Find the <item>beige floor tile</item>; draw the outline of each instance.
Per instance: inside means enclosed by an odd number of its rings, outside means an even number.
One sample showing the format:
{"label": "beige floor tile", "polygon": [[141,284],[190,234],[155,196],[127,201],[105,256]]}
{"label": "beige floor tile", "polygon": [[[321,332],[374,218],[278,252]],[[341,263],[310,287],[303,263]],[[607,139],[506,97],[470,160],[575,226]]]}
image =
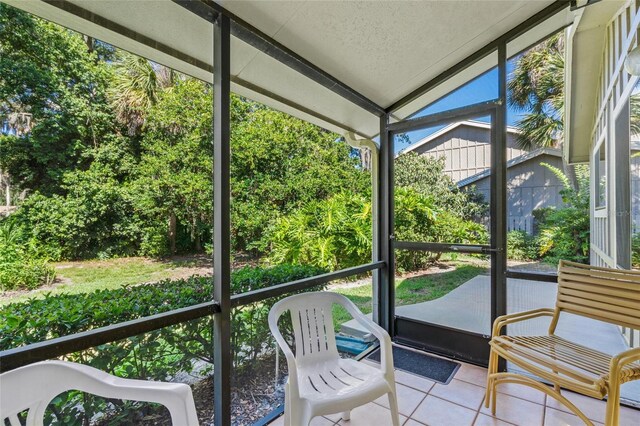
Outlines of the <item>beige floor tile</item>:
{"label": "beige floor tile", "polygon": [[[497,394],[497,400],[496,413],[495,417],[501,420],[522,426],[539,426],[542,424],[544,415],[544,406],[505,394]],[[480,411],[484,414],[491,416],[491,411],[483,406]]]}
{"label": "beige floor tile", "polygon": [[[396,384],[396,389],[398,401],[398,407],[399,413],[408,416],[413,412],[426,396],[427,394],[400,384]],[[376,400],[375,402],[389,409],[388,397],[385,395]]]}
{"label": "beige floor tile", "polygon": [[[606,409],[606,402],[602,400],[599,400],[579,394],[563,390],[561,394],[568,399],[591,420],[603,422],[604,420]],[[546,404],[547,406],[564,412],[571,413],[571,410],[553,398],[549,397]]]}
{"label": "beige floor tile", "polygon": [[512,426],[512,424],[496,418],[494,417],[479,413],[473,426]]}
{"label": "beige floor tile", "polygon": [[478,409],[484,397],[485,390],[481,387],[455,379],[453,379],[448,385],[436,384],[430,392],[430,394],[475,410]]}
{"label": "beige floor tile", "polygon": [[[378,425],[383,426],[392,425],[391,414],[389,410],[375,403],[369,403],[352,410],[351,417],[349,421],[340,420],[339,425],[350,426],[367,426]],[[401,426],[407,420],[407,416],[400,415],[400,422]]]}
{"label": "beige floor tile", "polygon": [[417,421],[413,419],[408,419],[407,422],[402,426],[425,426],[424,424]]}
{"label": "beige floor tile", "polygon": [[[606,401],[593,398],[567,391],[563,391],[562,394],[573,403],[590,419],[594,421],[604,423],[606,410]],[[635,426],[640,425],[640,410],[622,406],[620,410],[620,426]],[[547,400],[547,406],[566,412],[571,413],[569,409],[554,399],[549,397]]]}
{"label": "beige floor tile", "polygon": [[470,364],[465,363],[461,363],[461,366],[456,373],[454,377],[456,379],[471,383],[480,386],[486,386],[487,374],[487,369]]}
{"label": "beige floor tile", "polygon": [[316,416],[318,417],[313,418],[309,426],[332,426],[336,423],[335,422],[330,420],[327,418],[320,416]]}
{"label": "beige floor tile", "polygon": [[546,394],[540,391],[535,389],[528,386],[518,384],[510,383],[503,383],[498,385],[497,389],[499,393],[506,394],[530,401],[535,403],[544,405],[546,398]]}
{"label": "beige floor tile", "polygon": [[[332,426],[336,423],[328,419],[320,416],[313,418],[311,422],[310,421],[310,426]],[[269,424],[269,426],[283,426],[284,424],[284,415],[282,415]]]}
{"label": "beige floor tile", "polygon": [[[584,422],[578,417],[572,414],[559,410],[553,409],[555,408],[546,407],[544,423],[544,426],[583,426]],[[601,423],[595,422],[595,426],[602,425]]]}
{"label": "beige floor tile", "polygon": [[431,426],[471,426],[475,419],[477,412],[472,410],[434,396],[428,395],[422,403],[418,407],[411,418]]}
{"label": "beige floor tile", "polygon": [[423,392],[428,393],[431,388],[435,385],[435,382],[426,378],[399,370],[395,370],[395,380],[396,382]]}

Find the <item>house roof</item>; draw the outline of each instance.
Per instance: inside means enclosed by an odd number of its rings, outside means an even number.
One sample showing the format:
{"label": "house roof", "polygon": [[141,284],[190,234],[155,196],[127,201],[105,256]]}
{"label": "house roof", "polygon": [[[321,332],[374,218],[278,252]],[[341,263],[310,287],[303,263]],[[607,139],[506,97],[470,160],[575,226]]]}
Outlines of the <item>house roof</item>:
{"label": "house roof", "polygon": [[[491,130],[491,124],[484,122],[472,120],[464,120],[462,121],[454,122],[433,133],[404,149],[399,151],[397,155],[405,154],[418,148],[459,127],[466,126]],[[516,134],[521,133],[518,128],[511,126],[507,126],[507,133]]]}
{"label": "house roof", "polygon": [[[539,148],[512,159],[507,162],[507,169],[520,164],[533,160],[538,157],[544,155],[549,155],[557,157],[561,157],[562,155],[560,149],[554,148]],[[490,176],[490,168],[484,171],[468,177],[458,182],[457,185],[460,188],[467,186],[489,176]]]}
{"label": "house roof", "polygon": [[[212,20],[215,8],[223,7],[241,33],[244,27],[240,20],[251,25],[299,57],[286,65],[273,57],[278,56],[258,39],[252,44],[241,38],[237,31],[232,39],[231,71],[233,91],[334,131],[354,130],[362,136],[372,137],[379,133],[379,116],[385,108],[393,112],[392,119],[403,119],[465,82],[483,73],[497,64],[497,52],[459,67],[453,77],[438,85],[434,83],[460,62],[510,31],[507,54],[512,55],[571,22],[574,16],[564,4],[558,6],[559,12],[535,27],[527,20],[552,4],[554,0],[394,2],[275,1],[147,0],[70,0],[51,2],[40,0],[1,0],[9,4],[203,80],[212,82],[213,36]],[[293,69],[303,62],[308,63],[323,71],[306,77]],[[360,106],[342,96],[350,87],[364,97]],[[432,88],[426,94],[411,93],[426,85]],[[362,103],[374,106],[363,110]],[[186,8],[199,11],[200,16]]]}

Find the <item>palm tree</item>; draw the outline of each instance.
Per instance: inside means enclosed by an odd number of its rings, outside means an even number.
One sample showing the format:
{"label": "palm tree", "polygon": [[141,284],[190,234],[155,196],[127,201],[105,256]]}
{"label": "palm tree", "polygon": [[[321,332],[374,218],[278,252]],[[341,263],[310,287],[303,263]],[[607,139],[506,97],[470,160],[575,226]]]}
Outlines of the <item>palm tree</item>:
{"label": "palm tree", "polygon": [[109,92],[112,105],[115,111],[117,120],[127,127],[127,131],[130,136],[138,135],[145,122],[146,111],[156,103],[159,90],[169,87],[173,84],[173,75],[172,71],[163,66],[152,63],[146,59],[126,52],[121,52],[114,66],[114,80]]}
{"label": "palm tree", "polygon": [[[174,84],[174,74],[172,70],[160,65],[153,63],[142,57],[125,52],[120,52],[117,61],[114,66],[114,80],[109,92],[112,106],[116,114],[116,119],[123,125],[127,127],[127,132],[129,136],[139,135],[146,121],[146,116],[151,107],[156,104],[160,90],[168,89]],[[168,222],[168,236],[170,244],[170,249],[172,254],[176,253],[177,219],[175,212],[170,212]]]}
{"label": "palm tree", "polygon": [[511,107],[526,112],[516,125],[521,131],[517,138],[518,144],[524,149],[528,150],[538,147],[558,147],[561,143],[563,135],[564,87],[564,37],[563,33],[558,33],[527,51],[517,61],[516,66],[508,81],[508,102]]}

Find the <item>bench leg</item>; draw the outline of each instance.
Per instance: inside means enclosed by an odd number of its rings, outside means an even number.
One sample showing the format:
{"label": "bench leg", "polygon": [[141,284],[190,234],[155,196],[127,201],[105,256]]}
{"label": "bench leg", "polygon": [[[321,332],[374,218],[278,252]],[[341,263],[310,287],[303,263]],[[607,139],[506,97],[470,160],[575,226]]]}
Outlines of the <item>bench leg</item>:
{"label": "bench leg", "polygon": [[619,426],[620,397],[619,383],[611,381],[610,386],[606,408],[605,422],[605,426]]}
{"label": "bench leg", "polygon": [[493,374],[497,373],[498,361],[499,355],[492,349],[491,349],[489,361],[488,366],[487,381],[484,404],[486,408],[490,408],[489,407],[490,402],[493,398],[494,402],[496,397],[494,390],[495,389],[494,382]]}
{"label": "bench leg", "polygon": [[[494,374],[493,385],[494,389],[499,383],[511,383],[525,385],[541,391],[549,396],[554,398],[567,407],[588,426],[593,426],[592,421],[585,416],[575,405],[560,393],[554,389],[543,384],[528,377],[513,373],[502,372]],[[495,412],[495,396],[493,400],[492,408]],[[617,423],[608,424],[607,422],[606,426],[617,426]]]}

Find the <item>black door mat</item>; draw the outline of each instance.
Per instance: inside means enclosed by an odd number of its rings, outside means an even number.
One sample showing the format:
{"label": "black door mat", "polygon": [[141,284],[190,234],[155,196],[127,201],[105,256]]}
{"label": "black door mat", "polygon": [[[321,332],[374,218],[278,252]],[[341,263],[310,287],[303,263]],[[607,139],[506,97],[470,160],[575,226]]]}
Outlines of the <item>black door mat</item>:
{"label": "black door mat", "polygon": [[[393,351],[394,365],[397,369],[424,377],[443,384],[448,384],[453,377],[460,366],[459,363],[436,357],[424,353],[402,348],[402,347],[393,346]],[[378,348],[365,358],[373,361],[380,362],[380,349]]]}

